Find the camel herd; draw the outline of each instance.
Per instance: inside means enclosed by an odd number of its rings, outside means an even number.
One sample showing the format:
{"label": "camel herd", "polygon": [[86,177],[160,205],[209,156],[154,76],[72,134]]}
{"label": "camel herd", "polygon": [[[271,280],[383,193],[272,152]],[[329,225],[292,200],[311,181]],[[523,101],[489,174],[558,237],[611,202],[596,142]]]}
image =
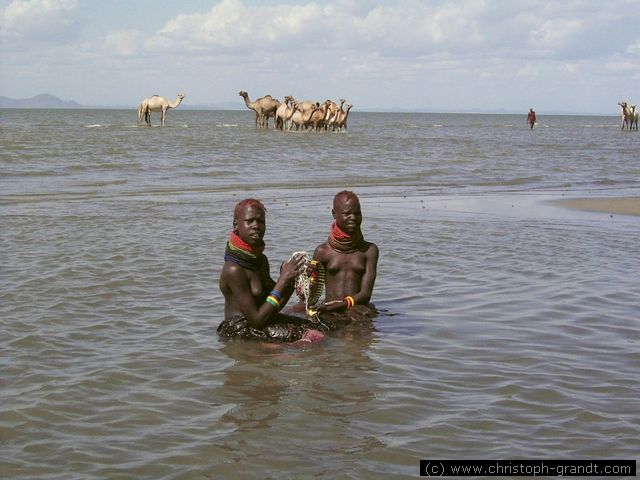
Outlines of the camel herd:
{"label": "camel herd", "polygon": [[269,118],[274,117],[274,128],[282,130],[303,130],[308,129],[318,131],[325,130],[339,131],[347,129],[347,121],[352,105],[341,99],[339,105],[329,99],[322,103],[309,100],[299,102],[291,96],[286,96],[283,103],[269,95],[258,98],[254,101],[250,100],[247,92],[240,90],[239,95],[243,97],[246,106],[255,112],[255,127],[260,128],[268,128]]}
{"label": "camel herd", "polygon": [[[284,103],[268,95],[251,102],[246,92],[242,91],[238,94],[243,97],[247,107],[255,112],[255,127],[268,128],[268,119],[274,117],[274,127],[282,130],[303,129],[340,131],[347,129],[347,121],[352,105],[341,99],[340,104],[327,100],[323,103],[308,101],[299,102],[290,96],[285,97]],[[160,124],[164,127],[167,110],[179,107],[186,94],[180,93],[175,101],[171,102],[166,98],[155,95],[143,100],[138,107],[137,123],[139,127],[144,120],[147,126],[151,126],[151,112],[160,112]]]}
{"label": "camel herd", "polygon": [[[267,94],[251,102],[247,91],[240,91],[239,95],[243,97],[246,106],[255,112],[255,128],[268,128],[269,118],[274,117],[274,128],[282,130],[302,129],[339,131],[347,129],[347,121],[352,105],[341,99],[339,104],[327,99],[324,103],[308,101],[297,102],[292,96],[286,96],[283,103]],[[162,96],[154,95],[142,101],[138,108],[137,124],[140,125],[144,119],[147,125],[151,127],[151,112],[159,112],[161,124],[164,127],[167,110],[179,107],[186,94],[180,93],[175,101],[171,102]],[[634,104],[629,104],[626,100],[617,103],[621,108],[621,129],[638,130],[638,124],[640,113]]]}
{"label": "camel herd", "polygon": [[617,103],[622,108],[621,115],[621,129],[624,130],[626,124],[629,130],[638,130],[638,122],[640,114],[635,104],[628,104],[625,100]]}

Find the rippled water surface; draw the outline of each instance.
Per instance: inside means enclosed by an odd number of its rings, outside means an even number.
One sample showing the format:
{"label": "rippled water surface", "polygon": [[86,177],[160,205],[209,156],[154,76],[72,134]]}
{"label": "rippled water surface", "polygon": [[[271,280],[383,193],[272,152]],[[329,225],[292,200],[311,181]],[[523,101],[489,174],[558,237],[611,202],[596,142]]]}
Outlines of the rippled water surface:
{"label": "rippled water surface", "polygon": [[[415,478],[422,458],[637,458],[640,444],[640,217],[575,211],[549,204],[548,199],[601,196],[640,196],[640,134],[620,131],[617,117],[540,117],[536,130],[527,130],[524,116],[351,113],[348,133],[255,131],[251,111],[213,112],[178,109],[169,111],[166,128],[136,128],[134,110],[0,110],[0,241],[2,265],[0,273],[0,474],[11,479]],[[382,312],[371,331],[345,331],[313,347],[272,349],[251,342],[220,342],[215,331],[224,311],[217,284],[234,204],[248,195],[262,199],[268,208],[267,250],[275,277],[277,264],[296,250],[312,250],[328,236],[332,195],[346,187],[360,194],[365,237],[380,247],[379,271],[373,301]]]}

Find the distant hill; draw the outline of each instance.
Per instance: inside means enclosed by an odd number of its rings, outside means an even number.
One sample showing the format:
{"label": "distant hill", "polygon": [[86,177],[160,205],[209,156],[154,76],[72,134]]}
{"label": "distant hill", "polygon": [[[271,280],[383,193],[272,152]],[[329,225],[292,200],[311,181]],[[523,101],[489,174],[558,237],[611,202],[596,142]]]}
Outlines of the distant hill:
{"label": "distant hill", "polygon": [[16,99],[0,96],[0,108],[71,108],[69,109],[78,108],[83,108],[83,106],[74,101],[66,101],[49,94],[41,94],[30,98],[24,99]]}
{"label": "distant hill", "polygon": [[[22,99],[18,99],[2,96],[0,96],[0,108],[50,108],[73,109],[86,108],[109,109],[137,109],[138,104],[124,105],[95,105],[89,106],[80,104],[74,101],[66,101],[50,94],[41,94],[30,98]],[[197,104],[193,105],[186,103],[181,104],[181,109],[186,110],[245,110],[246,108],[242,101],[231,101],[215,104]]]}

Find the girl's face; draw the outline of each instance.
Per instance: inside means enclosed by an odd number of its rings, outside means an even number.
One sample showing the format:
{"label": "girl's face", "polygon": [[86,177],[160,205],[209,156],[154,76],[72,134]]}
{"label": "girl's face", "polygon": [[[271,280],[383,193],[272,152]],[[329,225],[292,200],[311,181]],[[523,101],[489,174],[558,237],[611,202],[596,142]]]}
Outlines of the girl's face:
{"label": "girl's face", "polygon": [[266,223],[265,212],[261,209],[252,205],[248,205],[243,208],[238,217],[234,222],[234,231],[243,241],[252,246],[257,246],[262,244],[264,235],[266,230]]}
{"label": "girl's face", "polygon": [[361,208],[358,200],[350,197],[342,197],[336,202],[333,209],[333,216],[339,228],[346,233],[352,234],[360,230],[362,218]]}

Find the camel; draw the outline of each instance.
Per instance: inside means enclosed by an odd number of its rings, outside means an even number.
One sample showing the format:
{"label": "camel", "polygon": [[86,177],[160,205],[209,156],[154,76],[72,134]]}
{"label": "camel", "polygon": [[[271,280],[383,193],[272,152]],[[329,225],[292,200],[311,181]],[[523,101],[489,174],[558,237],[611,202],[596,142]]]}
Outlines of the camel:
{"label": "camel", "polygon": [[151,112],[160,112],[161,116],[161,125],[164,126],[165,124],[166,111],[169,109],[178,107],[186,95],[182,93],[179,93],[175,102],[171,103],[166,98],[154,95],[142,101],[138,109],[138,120],[137,122],[138,126],[141,124],[143,115],[148,126],[151,126]]}
{"label": "camel", "polygon": [[291,107],[287,110],[286,115],[280,118],[280,125],[276,127],[282,130],[290,130],[293,123],[292,119],[294,114],[296,113],[300,114],[299,104],[295,101],[291,101]]}
{"label": "camel", "polygon": [[[337,130],[342,130],[343,127],[346,132],[347,128],[347,119],[350,111],[353,106],[352,104],[347,103],[347,109],[346,111],[340,110],[336,125]],[[346,101],[342,100],[340,101],[344,102]]]}
{"label": "camel", "polygon": [[149,99],[147,98],[142,101],[138,108],[137,117],[137,126],[140,126],[142,122],[142,118],[144,115],[144,120],[147,125],[150,126],[150,112],[148,107],[148,103]]}
{"label": "camel", "polygon": [[340,98],[340,105],[336,104],[335,102],[331,102],[331,103],[325,124],[325,130],[330,130],[335,131],[337,127],[337,123],[344,104],[346,100]]}
{"label": "camel", "polygon": [[[267,112],[264,117],[265,124],[265,128],[268,128],[268,122],[270,118],[274,118],[274,130],[275,128],[275,113],[277,109],[276,110]],[[281,104],[279,101],[279,100],[276,99],[277,104],[278,108]]]}
{"label": "camel", "polygon": [[316,108],[318,108],[319,104],[318,102],[310,100],[305,100],[307,101],[298,102],[299,109],[305,116],[310,111]]}
{"label": "camel", "polygon": [[630,124],[629,127],[630,130],[634,130],[634,123],[635,125],[635,130],[638,131],[638,123],[640,115],[640,113],[637,109],[635,104],[633,104],[629,106],[631,110]]}
{"label": "camel", "polygon": [[320,108],[313,113],[308,123],[316,131],[321,129],[325,129],[326,125],[327,119],[330,113],[330,107],[333,102],[326,100],[320,107]]}
{"label": "camel", "polygon": [[297,108],[291,117],[289,127],[290,131],[295,124],[297,130],[301,128],[306,128],[310,121],[312,116],[316,111],[320,109],[320,104],[316,103],[312,108],[305,113],[304,112],[301,107],[301,104],[296,103]]}
{"label": "camel", "polygon": [[633,109],[628,105],[626,101],[622,101],[617,104],[622,108],[621,115],[621,129],[624,131],[625,125],[629,125],[629,129],[633,128],[632,127],[633,121],[633,113],[635,110],[635,104]]}
{"label": "camel", "polygon": [[243,97],[247,108],[254,110],[256,115],[255,122],[256,129],[260,122],[260,128],[268,128],[268,119],[273,116],[274,116],[278,108],[281,104],[279,100],[273,98],[269,95],[261,97],[252,102],[249,98],[247,91],[240,91],[239,95]]}
{"label": "camel", "polygon": [[294,107],[297,108],[297,104],[292,96],[285,96],[284,101],[278,108],[276,111],[274,121],[274,128],[282,130],[287,128],[287,123],[290,119],[294,111]]}

